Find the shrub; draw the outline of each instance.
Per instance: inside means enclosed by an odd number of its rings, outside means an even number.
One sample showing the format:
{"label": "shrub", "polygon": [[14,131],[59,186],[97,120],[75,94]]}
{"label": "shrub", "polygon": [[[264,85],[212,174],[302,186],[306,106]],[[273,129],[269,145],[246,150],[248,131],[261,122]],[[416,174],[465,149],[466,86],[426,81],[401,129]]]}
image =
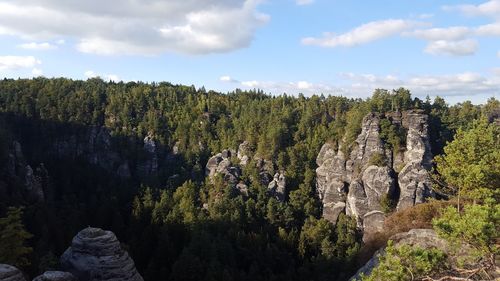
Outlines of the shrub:
{"label": "shrub", "polygon": [[373,165],[381,167],[387,165],[387,157],[382,153],[378,153],[373,155],[372,155],[369,161],[369,165]]}
{"label": "shrub", "polygon": [[386,280],[414,280],[425,276],[432,272],[435,272],[445,267],[446,255],[440,250],[435,248],[425,249],[419,247],[404,245],[394,246],[390,240],[386,249],[385,248],[385,253],[379,256],[379,263],[372,271],[370,275],[361,277],[361,280],[365,281]]}

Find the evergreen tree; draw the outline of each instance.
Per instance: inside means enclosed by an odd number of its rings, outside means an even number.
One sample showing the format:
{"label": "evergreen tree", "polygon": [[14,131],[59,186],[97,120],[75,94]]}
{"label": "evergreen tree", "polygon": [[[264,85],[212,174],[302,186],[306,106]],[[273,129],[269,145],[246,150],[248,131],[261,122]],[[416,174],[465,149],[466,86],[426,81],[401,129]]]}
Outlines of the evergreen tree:
{"label": "evergreen tree", "polygon": [[32,238],[32,234],[26,231],[22,220],[23,208],[19,208],[9,207],[5,218],[0,218],[0,263],[10,264],[19,267],[24,267],[30,265],[29,256],[33,250],[31,247],[26,246],[28,239]]}

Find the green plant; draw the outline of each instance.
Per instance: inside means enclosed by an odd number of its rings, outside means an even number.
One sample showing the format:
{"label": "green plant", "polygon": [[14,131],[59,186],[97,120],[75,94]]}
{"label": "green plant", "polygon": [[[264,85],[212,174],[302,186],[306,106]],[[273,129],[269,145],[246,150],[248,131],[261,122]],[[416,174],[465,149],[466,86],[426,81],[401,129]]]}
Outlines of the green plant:
{"label": "green plant", "polygon": [[425,276],[431,273],[439,270],[445,266],[446,255],[440,250],[435,248],[425,249],[418,247],[406,245],[401,245],[395,246],[390,240],[384,254],[379,254],[379,264],[374,268],[370,274],[366,276],[362,275],[361,278],[362,281],[393,281],[414,280]]}
{"label": "green plant", "polygon": [[377,153],[373,155],[372,155],[370,159],[368,164],[371,165],[373,165],[381,167],[386,165],[387,163],[387,158],[385,154],[381,153]]}

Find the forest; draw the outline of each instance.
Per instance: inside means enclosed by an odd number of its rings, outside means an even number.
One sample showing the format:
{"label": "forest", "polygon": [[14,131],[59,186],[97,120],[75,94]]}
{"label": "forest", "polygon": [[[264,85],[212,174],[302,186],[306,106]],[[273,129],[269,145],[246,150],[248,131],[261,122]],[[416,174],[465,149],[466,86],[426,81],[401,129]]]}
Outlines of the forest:
{"label": "forest", "polygon": [[[363,265],[376,249],[362,240],[362,234],[353,218],[342,214],[335,225],[322,217],[323,207],[316,190],[316,159],[324,143],[330,143],[337,149],[350,152],[361,130],[362,120],[370,112],[385,114],[419,109],[428,116],[430,144],[434,157],[432,173],[438,199],[428,203],[442,216],[428,219],[443,237],[458,240],[464,237],[484,255],[497,255],[499,209],[500,161],[499,138],[500,102],[493,97],[481,106],[466,102],[450,105],[441,97],[420,99],[403,88],[392,90],[376,89],[370,97],[365,99],[318,95],[309,96],[269,95],[259,90],[220,93],[193,86],[175,85],[170,83],[106,82],[98,78],[83,81],[60,78],[36,78],[32,79],[4,79],[0,81],[0,262],[15,265],[32,277],[58,267],[59,258],[77,232],[89,225],[113,231],[133,259],[138,270],[145,280],[347,280]],[[246,195],[239,192],[222,177],[208,178],[205,169],[210,157],[226,149],[235,150],[244,142],[248,144],[251,163],[242,167],[241,178],[248,188]],[[286,176],[286,194],[282,201],[269,194],[267,186],[262,184],[255,162],[265,159]],[[396,149],[405,143],[405,130],[383,121],[380,125],[381,137],[386,145]],[[388,254],[413,257],[417,254],[408,249],[389,248]],[[40,195],[27,190],[27,174],[40,186]],[[371,280],[402,280],[382,275],[391,269],[376,270]],[[479,229],[462,228],[466,216],[477,220]],[[439,253],[433,252],[433,264],[434,268],[441,261]],[[387,216],[395,218],[400,215],[391,208]],[[381,266],[390,266],[395,263],[382,261]]]}

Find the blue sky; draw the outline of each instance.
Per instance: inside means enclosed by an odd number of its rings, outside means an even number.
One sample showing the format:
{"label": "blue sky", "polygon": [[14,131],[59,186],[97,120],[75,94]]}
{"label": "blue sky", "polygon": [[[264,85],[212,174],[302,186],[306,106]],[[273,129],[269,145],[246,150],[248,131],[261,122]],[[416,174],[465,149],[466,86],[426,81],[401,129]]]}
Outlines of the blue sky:
{"label": "blue sky", "polygon": [[481,1],[391,0],[374,1],[294,0],[118,0],[0,0],[0,76],[17,78],[39,76],[81,79],[98,76],[104,79],[131,81],[167,81],[226,92],[236,88],[247,89],[259,88],[273,94],[327,94],[355,97],[367,97],[377,88],[393,89],[401,86],[409,88],[415,96],[442,96],[452,103],[468,100],[480,103],[500,93],[500,0]]}

